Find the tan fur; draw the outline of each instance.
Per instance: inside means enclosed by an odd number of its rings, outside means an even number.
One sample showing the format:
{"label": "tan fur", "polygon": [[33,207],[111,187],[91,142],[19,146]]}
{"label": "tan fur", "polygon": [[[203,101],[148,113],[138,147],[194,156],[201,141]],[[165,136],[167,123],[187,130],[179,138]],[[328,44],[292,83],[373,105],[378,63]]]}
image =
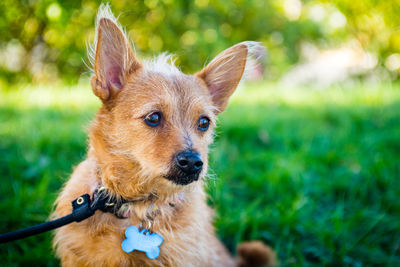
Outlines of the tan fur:
{"label": "tan fur", "polygon": [[[228,99],[241,79],[245,66],[249,47],[244,43],[234,46],[213,60],[204,70],[193,76],[183,74],[174,66],[159,68],[164,62],[158,60],[146,64],[141,63],[136,59],[127,39],[109,10],[101,10],[99,14],[107,14],[112,18],[102,17],[98,18],[96,48],[94,58],[94,75],[91,81],[94,93],[102,100],[103,105],[96,115],[89,132],[89,146],[87,158],[77,166],[58,198],[54,218],[66,215],[72,211],[71,202],[80,195],[87,193],[91,195],[98,185],[102,184],[114,194],[129,199],[144,199],[151,194],[157,197],[129,205],[130,218],[120,219],[112,214],[99,211],[89,219],[60,228],[55,232],[54,245],[63,266],[234,266],[236,263],[216,236],[212,224],[212,211],[206,204],[206,195],[203,188],[207,169],[208,146],[211,142],[217,114],[225,109]],[[160,248],[160,256],[153,260],[148,259],[143,252],[135,251],[127,254],[121,248],[125,229],[130,225],[139,225],[140,223],[151,224],[150,230],[163,235],[164,241]],[[204,163],[199,180],[186,186],[178,185],[165,178],[171,168],[175,154],[185,149],[191,149],[199,152]],[[156,110],[162,112],[163,123],[154,129],[144,123],[144,116]],[[266,254],[264,264],[270,263],[272,252],[260,242],[254,250],[258,258],[264,259],[261,254]],[[197,122],[200,116],[207,116],[211,122],[210,130],[202,132],[197,129]],[[150,205],[156,205],[160,209],[149,213]],[[183,191],[184,199],[178,199]]]}
{"label": "tan fur", "polygon": [[265,246],[262,242],[258,241],[254,241],[252,242],[245,242],[240,244],[237,249],[238,257],[237,262],[237,266],[242,267],[251,267],[276,266],[275,253],[270,247]]}

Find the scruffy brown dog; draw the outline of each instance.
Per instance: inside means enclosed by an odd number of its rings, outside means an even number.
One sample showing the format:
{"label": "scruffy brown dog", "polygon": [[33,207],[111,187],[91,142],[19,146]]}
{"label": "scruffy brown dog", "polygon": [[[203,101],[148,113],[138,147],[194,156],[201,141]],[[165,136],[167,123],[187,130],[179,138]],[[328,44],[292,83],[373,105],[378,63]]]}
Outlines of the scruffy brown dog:
{"label": "scruffy brown dog", "polygon": [[[225,109],[229,99],[242,77],[251,48],[257,43],[246,42],[233,46],[219,55],[207,66],[195,75],[186,75],[179,71],[165,54],[151,61],[141,62],[136,58],[124,33],[107,6],[102,6],[98,13],[96,42],[92,54],[94,73],[91,83],[94,94],[102,100],[102,106],[95,117],[89,132],[90,141],[87,158],[77,166],[58,198],[54,217],[65,216],[72,211],[71,202],[84,193],[91,194],[102,185],[117,198],[129,200],[112,213],[98,211],[89,219],[60,228],[55,232],[54,245],[63,266],[265,266],[274,264],[274,252],[260,242],[242,243],[238,249],[238,259],[234,260],[215,235],[212,223],[213,211],[207,206],[203,180],[207,172],[208,148],[213,138],[213,129],[216,123],[216,115]],[[131,224],[161,235],[164,240],[160,247],[160,255],[154,259],[149,259],[144,252],[138,251],[127,253],[121,249],[121,243],[125,238],[125,231]]]}

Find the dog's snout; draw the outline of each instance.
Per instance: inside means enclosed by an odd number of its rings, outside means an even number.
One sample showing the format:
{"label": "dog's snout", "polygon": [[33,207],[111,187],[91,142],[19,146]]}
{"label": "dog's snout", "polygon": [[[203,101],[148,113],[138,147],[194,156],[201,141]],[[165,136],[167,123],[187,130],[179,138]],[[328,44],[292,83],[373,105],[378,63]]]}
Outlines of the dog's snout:
{"label": "dog's snout", "polygon": [[203,164],[200,154],[192,151],[185,151],[187,152],[182,152],[176,155],[175,159],[176,163],[180,170],[187,174],[195,174],[200,172],[202,168]]}
{"label": "dog's snout", "polygon": [[166,177],[168,179],[179,185],[186,185],[198,180],[203,166],[203,162],[200,154],[195,151],[191,150],[187,150],[178,153],[174,157],[174,165]]}

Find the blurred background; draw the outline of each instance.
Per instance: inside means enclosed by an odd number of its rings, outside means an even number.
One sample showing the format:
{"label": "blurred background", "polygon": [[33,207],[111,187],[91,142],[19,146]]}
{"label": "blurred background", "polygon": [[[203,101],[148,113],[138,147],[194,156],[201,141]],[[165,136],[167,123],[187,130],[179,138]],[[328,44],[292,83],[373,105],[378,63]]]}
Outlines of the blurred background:
{"label": "blurred background", "polygon": [[[328,83],[351,76],[367,76],[373,79],[397,79],[400,66],[400,32],[398,15],[400,11],[399,1],[351,0],[324,1],[276,0],[265,1],[261,0],[212,1],[206,0],[185,1],[167,0],[154,0],[136,1],[121,0],[110,2],[115,13],[119,15],[119,20],[131,37],[140,55],[151,56],[165,50],[178,55],[178,63],[184,71],[196,71],[208,60],[217,53],[236,43],[246,40],[255,40],[263,42],[268,48],[265,77],[272,79],[279,79],[291,69],[291,75],[307,77],[295,77],[302,82],[315,76],[325,75]],[[37,84],[58,81],[76,83],[89,69],[82,63],[86,58],[86,44],[94,39],[93,23],[100,1],[3,0],[0,5],[0,83],[4,85],[27,82]],[[303,69],[292,70],[293,64],[303,62]]]}
{"label": "blurred background", "polygon": [[[114,0],[110,5],[131,38],[140,57],[145,58],[167,51],[176,55],[177,63],[184,72],[195,73],[221,51],[237,43],[247,40],[259,41],[265,45],[266,51],[243,85],[234,96],[230,107],[222,114],[215,144],[212,148],[209,193],[209,202],[217,210],[216,225],[218,234],[233,253],[238,242],[258,238],[272,246],[277,252],[282,266],[400,266],[400,93],[400,1],[352,0],[325,1],[321,0],[215,0],[148,0],[142,1]],[[85,157],[87,127],[100,102],[92,95],[88,80],[91,74],[86,53],[87,44],[94,40],[94,20],[101,1],[1,0],[0,5],[0,214],[0,233],[46,221],[58,192],[76,164]],[[0,246],[0,258],[3,266],[23,266],[35,263],[39,266],[58,266],[51,248],[51,233],[42,235]]]}

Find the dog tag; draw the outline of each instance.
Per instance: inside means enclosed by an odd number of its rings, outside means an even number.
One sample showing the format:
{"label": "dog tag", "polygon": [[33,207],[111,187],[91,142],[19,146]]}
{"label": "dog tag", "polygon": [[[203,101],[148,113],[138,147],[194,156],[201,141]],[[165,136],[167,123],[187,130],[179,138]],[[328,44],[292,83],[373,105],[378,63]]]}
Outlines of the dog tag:
{"label": "dog tag", "polygon": [[126,239],[122,242],[121,247],[124,252],[129,253],[135,250],[141,251],[146,253],[147,257],[151,259],[154,259],[158,257],[160,252],[159,246],[163,243],[163,237],[157,233],[151,233],[146,229],[142,229],[140,232],[137,226],[129,226],[125,232]]}

